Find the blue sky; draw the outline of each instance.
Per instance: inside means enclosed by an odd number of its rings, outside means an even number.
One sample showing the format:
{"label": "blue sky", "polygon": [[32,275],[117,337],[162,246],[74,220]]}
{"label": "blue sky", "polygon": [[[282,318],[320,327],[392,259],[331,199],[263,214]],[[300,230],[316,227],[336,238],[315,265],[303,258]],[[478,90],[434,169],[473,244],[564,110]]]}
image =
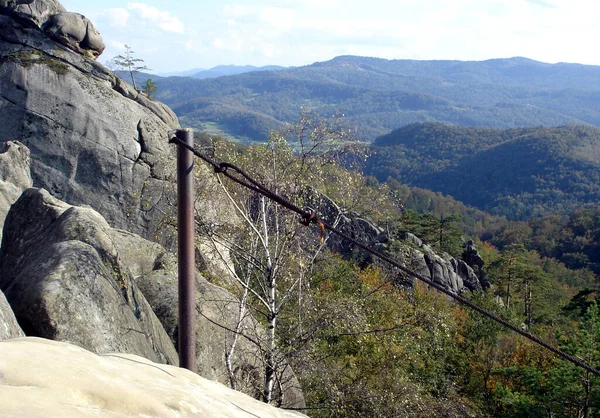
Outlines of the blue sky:
{"label": "blue sky", "polygon": [[103,37],[108,49],[99,59],[102,63],[123,52],[123,45],[128,44],[153,72],[179,71],[195,68],[208,68],[222,64],[299,66],[327,60],[339,55],[357,55],[396,59],[443,59],[476,60],[522,56],[546,62],[571,62],[600,65],[600,25],[598,21],[600,4],[590,0],[295,0],[250,0],[246,1],[174,0],[121,1],[117,0],[62,0],[61,4],[70,11],[80,13],[90,18]]}

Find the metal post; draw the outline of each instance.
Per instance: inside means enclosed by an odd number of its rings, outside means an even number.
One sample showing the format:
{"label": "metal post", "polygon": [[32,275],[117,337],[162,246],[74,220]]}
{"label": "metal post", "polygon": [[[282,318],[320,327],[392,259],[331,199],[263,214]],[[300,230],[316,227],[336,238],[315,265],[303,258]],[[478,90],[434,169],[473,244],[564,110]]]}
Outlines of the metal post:
{"label": "metal post", "polygon": [[[196,305],[195,296],[195,264],[194,223],[194,191],[193,187],[194,173],[194,154],[189,150],[180,144],[177,153],[178,228],[178,288],[179,310],[178,344],[179,352],[179,365],[196,373],[196,341],[194,321]],[[176,137],[190,146],[194,146],[192,129],[177,129]]]}

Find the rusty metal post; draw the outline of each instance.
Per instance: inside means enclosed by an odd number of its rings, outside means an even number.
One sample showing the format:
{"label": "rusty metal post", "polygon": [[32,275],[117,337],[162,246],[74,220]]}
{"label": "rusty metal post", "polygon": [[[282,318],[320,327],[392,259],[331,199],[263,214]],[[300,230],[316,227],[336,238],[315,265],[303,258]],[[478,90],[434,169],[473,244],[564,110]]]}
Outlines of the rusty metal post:
{"label": "rusty metal post", "polygon": [[[196,341],[194,320],[196,307],[195,294],[195,274],[194,211],[194,190],[193,186],[194,174],[194,156],[192,152],[179,144],[177,154],[178,228],[178,285],[179,313],[178,336],[179,365],[196,373]],[[178,129],[175,134],[178,139],[193,147],[193,129]]]}

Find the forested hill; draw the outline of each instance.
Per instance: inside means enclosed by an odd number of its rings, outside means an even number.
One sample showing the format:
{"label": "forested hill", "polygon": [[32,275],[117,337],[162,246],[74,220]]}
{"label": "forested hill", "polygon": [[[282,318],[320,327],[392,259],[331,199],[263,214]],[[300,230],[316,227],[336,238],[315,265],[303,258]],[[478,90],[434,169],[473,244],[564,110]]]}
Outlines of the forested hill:
{"label": "forested hill", "polygon": [[454,127],[435,123],[420,123],[404,127],[376,139],[372,145],[372,154],[367,161],[365,171],[383,181],[391,177],[402,183],[447,194],[464,203],[495,214],[504,215],[511,219],[525,219],[531,216],[551,214],[567,214],[582,206],[596,204],[600,199],[600,128],[574,125],[552,128],[544,127],[504,129]]}
{"label": "forested hill", "polygon": [[170,77],[157,80],[158,88],[157,98],[170,106],[178,115],[184,124],[196,127],[208,126],[232,135],[263,141],[270,131],[297,119],[301,105],[323,114],[344,113],[349,123],[360,127],[364,138],[369,140],[411,123],[433,121],[465,126],[507,128],[527,126],[557,126],[571,123],[600,125],[600,67],[575,64],[547,64],[523,58],[498,59],[479,62],[392,60],[351,56],[341,56],[326,62],[277,71],[263,71],[202,80],[182,77]]}

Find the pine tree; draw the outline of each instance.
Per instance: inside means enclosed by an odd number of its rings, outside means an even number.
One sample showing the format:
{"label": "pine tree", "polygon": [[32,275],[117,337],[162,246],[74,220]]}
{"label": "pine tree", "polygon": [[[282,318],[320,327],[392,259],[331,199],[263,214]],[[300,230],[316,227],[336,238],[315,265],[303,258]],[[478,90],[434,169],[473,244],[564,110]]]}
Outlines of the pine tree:
{"label": "pine tree", "polygon": [[146,66],[141,64],[145,60],[138,58],[134,58],[135,53],[129,45],[125,45],[125,55],[119,55],[115,56],[112,60],[114,64],[124,70],[128,71],[130,74],[132,82],[134,88],[139,91],[136,84],[135,79],[135,73],[146,70],[151,70]]}

